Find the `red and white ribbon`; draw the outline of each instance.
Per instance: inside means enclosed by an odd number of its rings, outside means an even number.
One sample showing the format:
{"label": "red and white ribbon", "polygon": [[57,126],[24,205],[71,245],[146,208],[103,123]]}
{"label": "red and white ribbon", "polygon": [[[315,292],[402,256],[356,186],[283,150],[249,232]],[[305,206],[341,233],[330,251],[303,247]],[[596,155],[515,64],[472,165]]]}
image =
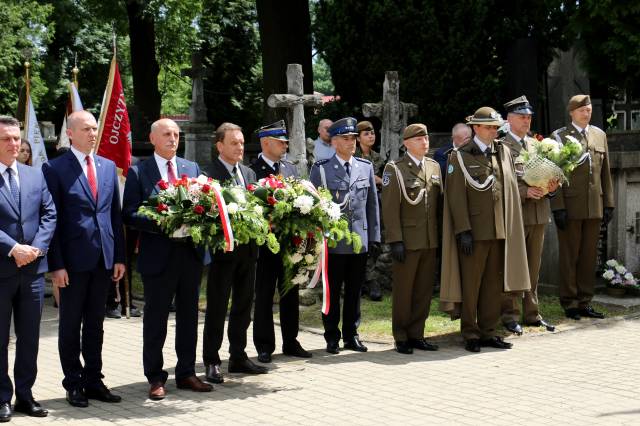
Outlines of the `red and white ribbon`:
{"label": "red and white ribbon", "polygon": [[308,286],[308,288],[314,288],[320,278],[322,278],[323,288],[323,297],[322,312],[325,316],[329,314],[330,304],[330,294],[328,274],[328,257],[327,240],[323,236],[323,243],[321,247],[321,251],[315,273]]}
{"label": "red and white ribbon", "polygon": [[212,185],[212,190],[215,196],[221,220],[221,224],[225,241],[225,251],[228,252],[233,251],[234,247],[234,238],[230,220],[228,212],[227,206],[221,193],[221,191],[216,185]]}

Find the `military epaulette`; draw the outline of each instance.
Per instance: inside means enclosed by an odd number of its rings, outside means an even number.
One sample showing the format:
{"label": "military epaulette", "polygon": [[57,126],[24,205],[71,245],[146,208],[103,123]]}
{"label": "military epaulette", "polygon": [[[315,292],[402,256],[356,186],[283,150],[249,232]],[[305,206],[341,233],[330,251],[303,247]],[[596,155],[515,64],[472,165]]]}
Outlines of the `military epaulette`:
{"label": "military epaulette", "polygon": [[314,164],[314,166],[319,166],[327,163],[330,159],[329,157],[328,159],[324,159],[316,161]]}
{"label": "military epaulette", "polygon": [[294,166],[294,163],[288,160],[284,159],[282,159],[281,162],[288,165]]}
{"label": "military epaulette", "polygon": [[552,135],[556,135],[567,130],[567,129],[566,125],[565,127],[562,127],[552,132]]}
{"label": "military epaulette", "polygon": [[440,164],[435,160],[433,158],[427,157],[425,155],[425,159],[432,162],[437,164],[438,165]]}
{"label": "military epaulette", "polygon": [[371,164],[372,164],[371,161],[368,160],[363,158],[357,157],[352,157],[359,161],[364,163]]}

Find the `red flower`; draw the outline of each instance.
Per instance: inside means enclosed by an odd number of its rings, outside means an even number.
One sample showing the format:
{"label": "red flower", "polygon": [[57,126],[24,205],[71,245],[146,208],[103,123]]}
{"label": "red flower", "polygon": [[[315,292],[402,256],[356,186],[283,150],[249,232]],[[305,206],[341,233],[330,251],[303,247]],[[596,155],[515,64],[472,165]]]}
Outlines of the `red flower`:
{"label": "red flower", "polygon": [[256,187],[256,186],[252,184],[248,184],[247,186],[247,190],[251,191],[251,192],[255,191]]}
{"label": "red flower", "polygon": [[539,141],[541,141],[545,138],[540,134],[536,133],[534,137]]}
{"label": "red flower", "polygon": [[206,194],[210,192],[211,188],[210,185],[206,184],[203,184],[201,188],[201,191]]}
{"label": "red flower", "polygon": [[187,178],[189,178],[187,174],[181,174],[181,179],[185,180],[185,181],[189,179]]}
{"label": "red flower", "polygon": [[276,204],[277,202],[277,200],[272,196],[268,196],[267,199],[268,204],[270,204],[272,206]]}
{"label": "red flower", "polygon": [[295,246],[299,246],[303,241],[304,240],[300,237],[296,235],[292,237],[292,241]]}
{"label": "red flower", "polygon": [[156,207],[156,211],[160,213],[168,210],[168,206],[167,205],[163,203],[159,203]]}
{"label": "red flower", "polygon": [[193,209],[194,213],[200,215],[204,214],[205,210],[203,206],[201,205],[196,205]]}
{"label": "red flower", "polygon": [[157,186],[161,189],[159,190],[165,190],[169,188],[169,184],[165,181],[161,179],[157,182]]}

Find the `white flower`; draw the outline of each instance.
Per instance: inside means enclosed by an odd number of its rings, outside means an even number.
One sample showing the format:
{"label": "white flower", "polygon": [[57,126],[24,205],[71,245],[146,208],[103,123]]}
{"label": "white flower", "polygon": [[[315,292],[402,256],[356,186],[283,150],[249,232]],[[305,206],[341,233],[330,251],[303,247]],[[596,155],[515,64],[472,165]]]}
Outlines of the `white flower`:
{"label": "white flower", "polygon": [[618,265],[617,261],[615,259],[611,259],[606,262],[606,265],[610,267],[614,267]]}
{"label": "white flower", "polygon": [[201,185],[207,184],[208,182],[208,177],[204,175],[200,174],[196,179],[197,183]]}
{"label": "white flower", "polygon": [[559,145],[557,141],[553,139],[549,138],[546,138],[539,142],[540,146],[547,152],[555,150],[559,150]]}
{"label": "white flower", "polygon": [[310,254],[306,254],[304,257],[305,262],[308,264],[312,264],[314,262],[315,258],[314,256]]}
{"label": "white flower", "polygon": [[306,273],[301,273],[297,275],[292,279],[292,284],[297,285],[299,285],[306,284],[308,279]]}
{"label": "white flower", "polygon": [[604,278],[607,280],[612,280],[615,275],[616,274],[612,271],[614,270],[608,270],[604,272],[602,276]]}
{"label": "white flower", "polygon": [[261,215],[263,214],[263,210],[262,206],[258,205],[255,205],[254,208],[255,213],[259,215]]}
{"label": "white flower", "polygon": [[233,202],[232,202],[228,204],[227,205],[227,209],[229,214],[234,214],[238,212],[239,208],[238,204]]}
{"label": "white flower", "polygon": [[238,204],[242,204],[243,205],[247,203],[244,191],[244,189],[240,187],[234,187],[230,189],[231,194]]}
{"label": "white flower", "polygon": [[629,281],[635,280],[634,279],[634,277],[632,273],[628,272],[624,275],[624,277],[625,279]]}
{"label": "white flower", "polygon": [[322,200],[321,205],[322,210],[328,215],[331,221],[336,221],[340,219],[341,213],[339,205],[329,200]]}
{"label": "white flower", "polygon": [[296,264],[300,262],[303,258],[303,256],[299,253],[294,253],[294,254],[290,256],[290,261],[294,264]]}
{"label": "white flower", "polygon": [[619,265],[616,266],[615,269],[619,274],[624,274],[628,271],[627,270],[624,266],[619,264]]}
{"label": "white flower", "polygon": [[313,198],[309,196],[305,195],[300,195],[294,199],[293,204],[295,208],[299,209],[302,214],[308,214],[312,210],[313,206]]}

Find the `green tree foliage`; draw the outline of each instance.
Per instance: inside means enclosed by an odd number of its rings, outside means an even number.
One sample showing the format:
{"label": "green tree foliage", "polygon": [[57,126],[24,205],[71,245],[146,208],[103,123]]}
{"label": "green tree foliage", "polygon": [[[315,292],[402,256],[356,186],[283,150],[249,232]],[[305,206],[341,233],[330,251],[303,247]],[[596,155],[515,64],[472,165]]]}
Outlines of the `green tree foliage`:
{"label": "green tree foliage", "polygon": [[44,52],[53,32],[53,27],[48,24],[48,18],[51,12],[51,7],[47,5],[42,5],[35,1],[25,0],[6,0],[0,8],[0,26],[2,33],[0,40],[0,100],[0,113],[14,115],[16,110],[20,88],[24,86],[24,62],[28,58],[31,65],[31,78],[33,85],[31,94],[35,104],[47,93],[47,87],[41,83],[42,64],[40,59]]}
{"label": "green tree foliage", "polygon": [[314,90],[321,93],[325,95],[332,95],[335,89],[334,85],[331,79],[331,73],[329,67],[325,61],[321,57],[317,57],[313,64],[314,84],[313,82]]}

